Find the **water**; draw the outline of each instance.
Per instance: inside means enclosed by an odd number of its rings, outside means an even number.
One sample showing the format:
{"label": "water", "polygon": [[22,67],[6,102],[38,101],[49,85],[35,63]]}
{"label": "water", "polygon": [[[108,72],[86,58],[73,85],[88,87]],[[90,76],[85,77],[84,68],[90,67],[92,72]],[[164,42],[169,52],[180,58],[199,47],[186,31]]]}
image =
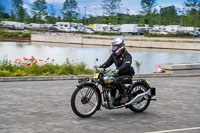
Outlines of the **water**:
{"label": "water", "polygon": [[[0,42],[0,60],[5,59],[5,58],[13,61],[16,59],[22,59],[23,57],[30,58],[33,56],[37,59],[43,59],[43,60],[48,58],[53,59],[55,59],[55,64],[63,64],[65,63],[67,58],[72,62],[79,62],[81,61],[86,63],[88,67],[93,69],[94,65],[100,65],[105,61],[107,60],[111,53],[110,47],[97,47],[93,46],[87,47],[89,46],[73,45],[66,45],[39,43],[28,43],[8,42]],[[128,49],[128,50],[133,57],[133,61],[132,65],[135,69],[137,74],[137,68],[135,64],[136,60],[142,63],[139,72],[139,73],[143,74],[147,74],[152,73],[157,71],[157,65],[159,64],[178,63],[191,63],[200,62],[200,51],[181,51],[167,50],[151,49],[129,48]],[[99,61],[99,62],[94,61],[98,57]],[[114,65],[110,68],[115,69]]]}

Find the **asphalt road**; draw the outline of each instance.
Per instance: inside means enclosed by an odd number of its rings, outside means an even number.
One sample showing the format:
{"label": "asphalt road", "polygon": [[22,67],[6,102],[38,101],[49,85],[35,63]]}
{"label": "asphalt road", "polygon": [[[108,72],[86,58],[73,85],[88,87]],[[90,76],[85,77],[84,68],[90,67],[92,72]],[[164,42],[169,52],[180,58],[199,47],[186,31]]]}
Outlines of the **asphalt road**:
{"label": "asphalt road", "polygon": [[[157,87],[157,97],[158,101],[153,101],[145,112],[141,113],[134,113],[127,109],[107,110],[103,108],[90,118],[85,119],[77,117],[71,110],[70,101],[71,94],[75,88],[77,81],[73,80],[51,81],[17,82],[0,82],[0,133],[145,133],[149,132],[158,133],[199,133],[200,131],[200,77],[175,77],[171,78],[153,78],[147,79],[150,81],[151,85]],[[161,131],[163,132],[156,132]]]}

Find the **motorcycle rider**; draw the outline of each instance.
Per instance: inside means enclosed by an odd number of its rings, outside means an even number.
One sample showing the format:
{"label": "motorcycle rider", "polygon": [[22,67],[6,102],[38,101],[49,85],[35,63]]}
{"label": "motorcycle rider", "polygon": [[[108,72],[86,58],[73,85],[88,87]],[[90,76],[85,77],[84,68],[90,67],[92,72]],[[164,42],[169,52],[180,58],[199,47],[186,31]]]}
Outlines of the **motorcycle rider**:
{"label": "motorcycle rider", "polygon": [[112,45],[112,53],[106,62],[99,67],[100,68],[105,68],[109,67],[114,63],[116,67],[116,71],[115,69],[114,71],[116,78],[114,83],[119,91],[122,97],[120,103],[123,104],[124,104],[129,101],[128,97],[125,90],[125,85],[123,84],[129,83],[132,81],[132,77],[134,74],[134,70],[132,66],[131,68],[132,58],[132,57],[130,53],[129,54],[125,47],[125,43],[123,39],[119,38],[115,38],[112,42],[111,47]]}

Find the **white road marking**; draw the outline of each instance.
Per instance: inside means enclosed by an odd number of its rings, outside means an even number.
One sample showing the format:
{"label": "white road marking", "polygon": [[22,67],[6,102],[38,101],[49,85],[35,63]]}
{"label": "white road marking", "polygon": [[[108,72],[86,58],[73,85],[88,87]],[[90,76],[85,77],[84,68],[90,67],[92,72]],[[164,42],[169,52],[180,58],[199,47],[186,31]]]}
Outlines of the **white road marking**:
{"label": "white road marking", "polygon": [[195,127],[191,128],[187,128],[179,129],[167,130],[159,131],[149,132],[145,132],[148,133],[166,133],[175,132],[182,131],[195,130],[200,129],[200,127]]}

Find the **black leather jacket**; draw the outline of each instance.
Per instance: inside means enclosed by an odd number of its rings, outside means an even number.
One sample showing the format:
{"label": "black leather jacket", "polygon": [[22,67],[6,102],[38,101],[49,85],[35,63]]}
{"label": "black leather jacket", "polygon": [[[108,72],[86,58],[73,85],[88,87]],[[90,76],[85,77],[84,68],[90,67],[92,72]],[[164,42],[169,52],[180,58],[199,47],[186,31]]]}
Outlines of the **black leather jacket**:
{"label": "black leather jacket", "polygon": [[99,67],[101,68],[105,68],[110,67],[113,63],[115,64],[117,69],[119,70],[118,74],[119,76],[126,75],[134,75],[134,71],[132,66],[131,68],[132,61],[132,57],[125,48],[120,55],[112,54],[110,56],[106,62]]}

